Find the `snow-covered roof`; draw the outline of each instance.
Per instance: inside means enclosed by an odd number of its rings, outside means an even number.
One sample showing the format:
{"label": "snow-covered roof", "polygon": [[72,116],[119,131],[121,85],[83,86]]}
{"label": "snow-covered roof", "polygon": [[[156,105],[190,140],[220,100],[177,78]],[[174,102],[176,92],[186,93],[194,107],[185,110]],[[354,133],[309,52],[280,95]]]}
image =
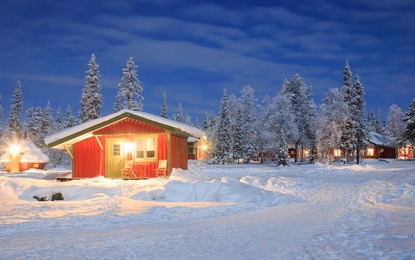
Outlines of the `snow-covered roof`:
{"label": "snow-covered roof", "polygon": [[385,146],[394,147],[394,141],[391,137],[375,132],[369,132],[368,135],[368,142],[374,145],[379,146]]}
{"label": "snow-covered roof", "polygon": [[[26,140],[22,140],[17,146],[18,147],[18,151],[20,154],[20,159],[19,161],[23,163],[48,163],[49,161],[49,157],[41,152],[41,150],[33,144],[33,142]],[[10,151],[7,151],[6,153],[1,156],[0,161],[2,163],[6,163],[10,162]]]}
{"label": "snow-covered roof", "polygon": [[197,138],[202,137],[203,131],[192,126],[169,119],[156,115],[140,111],[136,111],[125,109],[117,112],[97,119],[91,120],[73,127],[65,129],[57,133],[50,135],[45,138],[45,143],[50,147],[63,149],[65,144],[69,145],[89,138],[93,136],[93,132],[124,119],[125,118],[130,118],[146,122],[150,124],[159,126],[173,133],[190,136]]}

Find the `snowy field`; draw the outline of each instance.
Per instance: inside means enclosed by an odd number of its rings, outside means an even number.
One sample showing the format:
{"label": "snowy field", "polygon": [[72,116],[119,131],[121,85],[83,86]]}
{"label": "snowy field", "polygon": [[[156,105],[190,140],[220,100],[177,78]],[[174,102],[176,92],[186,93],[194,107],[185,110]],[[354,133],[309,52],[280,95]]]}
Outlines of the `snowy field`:
{"label": "snowy field", "polygon": [[[222,166],[193,163],[188,171],[174,170],[173,175],[169,180],[157,179],[138,181],[127,181],[98,178],[58,183],[53,178],[66,175],[69,169],[53,169],[10,174],[0,171],[0,259],[415,259],[415,161],[389,161],[367,160],[361,165],[292,165],[288,167],[255,164]],[[40,202],[32,197],[49,197],[56,192],[61,192],[65,200]]]}

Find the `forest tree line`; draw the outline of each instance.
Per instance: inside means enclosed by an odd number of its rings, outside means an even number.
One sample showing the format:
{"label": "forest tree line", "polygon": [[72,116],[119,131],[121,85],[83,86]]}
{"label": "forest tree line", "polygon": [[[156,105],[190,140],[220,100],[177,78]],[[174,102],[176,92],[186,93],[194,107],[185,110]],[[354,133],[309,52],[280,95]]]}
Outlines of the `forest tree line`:
{"label": "forest tree line", "polygon": [[[281,90],[273,97],[267,96],[260,102],[256,99],[254,89],[250,86],[243,87],[239,97],[224,90],[218,115],[205,112],[202,127],[197,120],[191,122],[190,117],[184,112],[180,103],[171,119],[203,129],[209,141],[208,153],[212,162],[223,164],[242,161],[246,162],[259,157],[263,160],[275,160],[280,165],[289,165],[288,146],[295,148],[295,161],[300,160],[298,151],[306,149],[310,151],[309,162],[328,162],[332,159],[331,150],[337,148],[342,148],[347,153],[354,153],[358,164],[360,152],[364,145],[368,132],[373,131],[390,136],[395,142],[396,148],[406,142],[415,143],[415,100],[409,105],[409,111],[405,113],[396,105],[390,105],[387,118],[380,120],[380,109],[377,115],[373,110],[368,113],[365,112],[364,89],[357,74],[354,77],[347,60],[343,72],[343,85],[339,88],[332,88],[326,93],[322,104],[317,106],[313,99],[312,87],[306,84],[297,73],[289,80],[284,80]],[[47,148],[44,142],[46,136],[87,121],[99,118],[103,101],[101,92],[99,66],[93,53],[86,72],[86,82],[81,95],[80,108],[76,117],[72,113],[72,107],[68,105],[63,115],[60,105],[56,110],[55,117],[49,101],[45,107],[31,107],[26,110],[26,119],[22,122],[23,98],[20,81],[17,82],[11,103],[10,112],[3,130],[1,126],[3,111],[0,94],[0,140],[3,145],[13,139],[29,139],[51,158],[51,163],[57,165],[71,162],[65,152]],[[113,107],[114,112],[125,109],[143,110],[143,89],[137,76],[136,66],[131,56],[126,63]],[[160,116],[168,118],[166,92],[163,92]]]}

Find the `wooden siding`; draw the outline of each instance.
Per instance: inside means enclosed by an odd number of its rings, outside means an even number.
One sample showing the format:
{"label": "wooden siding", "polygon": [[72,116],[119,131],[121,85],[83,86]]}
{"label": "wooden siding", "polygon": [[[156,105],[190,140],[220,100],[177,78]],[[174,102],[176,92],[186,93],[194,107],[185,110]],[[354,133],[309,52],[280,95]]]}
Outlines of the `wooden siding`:
{"label": "wooden siding", "polygon": [[76,178],[89,178],[96,177],[101,175],[105,176],[100,171],[102,164],[100,168],[101,156],[103,156],[102,161],[105,161],[103,152],[97,141],[94,136],[78,143],[74,144],[73,177]]}
{"label": "wooden siding", "polygon": [[179,136],[171,135],[171,145],[172,149],[171,154],[171,167],[174,168],[180,168],[186,170],[188,162],[187,157],[188,159],[188,152],[187,154],[188,148],[187,139]]}
{"label": "wooden siding", "polygon": [[164,129],[144,122],[139,121],[129,118],[125,118],[121,120],[120,121],[108,126],[94,132],[94,134],[98,135],[109,134],[133,133],[157,133],[164,132]]}

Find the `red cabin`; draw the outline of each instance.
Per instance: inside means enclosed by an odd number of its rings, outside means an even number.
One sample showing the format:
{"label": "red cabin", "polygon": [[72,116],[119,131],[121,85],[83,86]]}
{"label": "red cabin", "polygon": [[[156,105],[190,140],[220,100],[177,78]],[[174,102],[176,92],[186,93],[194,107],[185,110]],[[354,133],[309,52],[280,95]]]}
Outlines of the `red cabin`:
{"label": "red cabin", "polygon": [[51,148],[66,149],[72,159],[72,178],[90,178],[100,176],[111,178],[122,178],[127,169],[133,169],[132,178],[156,178],[156,171],[159,167],[159,162],[167,161],[166,176],[170,175],[172,168],[187,169],[188,153],[188,146],[187,139],[191,136],[199,139],[204,132],[196,128],[141,111],[122,110],[113,114],[83,123],[46,137],[44,142]]}

